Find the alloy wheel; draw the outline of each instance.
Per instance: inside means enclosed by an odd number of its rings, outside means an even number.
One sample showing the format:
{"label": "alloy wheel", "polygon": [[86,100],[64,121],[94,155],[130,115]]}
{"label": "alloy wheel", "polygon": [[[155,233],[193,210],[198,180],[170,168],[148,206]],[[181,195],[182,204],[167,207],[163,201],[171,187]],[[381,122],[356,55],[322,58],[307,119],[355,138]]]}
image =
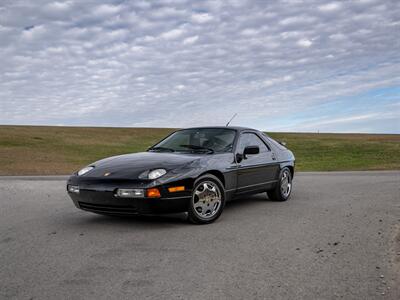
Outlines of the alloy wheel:
{"label": "alloy wheel", "polygon": [[195,189],[192,199],[193,203],[194,211],[198,216],[203,219],[207,219],[211,218],[218,212],[221,207],[222,202],[222,198],[220,189],[216,183],[207,180],[200,183]]}
{"label": "alloy wheel", "polygon": [[284,198],[286,198],[290,195],[292,183],[291,182],[291,177],[290,172],[289,170],[285,170],[282,175],[282,177],[280,183],[280,187],[281,193]]}

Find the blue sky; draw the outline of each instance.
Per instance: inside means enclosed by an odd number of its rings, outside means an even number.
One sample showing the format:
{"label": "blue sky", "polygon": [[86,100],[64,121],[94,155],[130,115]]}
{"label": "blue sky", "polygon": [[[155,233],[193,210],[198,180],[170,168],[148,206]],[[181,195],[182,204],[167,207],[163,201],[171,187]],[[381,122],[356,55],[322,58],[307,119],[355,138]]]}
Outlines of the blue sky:
{"label": "blue sky", "polygon": [[253,127],[268,131],[349,132],[400,133],[400,2],[372,0],[344,1],[249,1],[243,0],[221,1],[159,0],[151,1],[36,1],[4,0],[0,5],[0,124],[149,127],[180,127],[225,124],[234,113],[239,113],[232,124]]}

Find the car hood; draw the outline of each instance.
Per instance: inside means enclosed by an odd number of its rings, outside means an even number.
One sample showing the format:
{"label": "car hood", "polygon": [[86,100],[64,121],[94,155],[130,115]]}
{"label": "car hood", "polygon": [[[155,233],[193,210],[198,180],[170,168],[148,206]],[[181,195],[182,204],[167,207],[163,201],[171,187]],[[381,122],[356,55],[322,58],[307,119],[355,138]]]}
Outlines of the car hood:
{"label": "car hood", "polygon": [[144,152],[140,153],[129,154],[111,157],[98,161],[90,165],[95,166],[95,168],[91,171],[81,177],[90,177],[114,178],[137,179],[142,172],[152,169],[163,168],[168,171],[176,168],[181,167],[194,161],[200,159],[200,155],[186,154],[163,153],[157,152]]}

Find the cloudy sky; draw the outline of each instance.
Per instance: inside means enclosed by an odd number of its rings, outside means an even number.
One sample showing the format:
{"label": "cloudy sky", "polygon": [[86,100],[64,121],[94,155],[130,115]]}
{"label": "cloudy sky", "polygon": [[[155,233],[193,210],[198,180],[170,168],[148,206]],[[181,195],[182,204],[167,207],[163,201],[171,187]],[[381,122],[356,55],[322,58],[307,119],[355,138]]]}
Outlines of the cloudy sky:
{"label": "cloudy sky", "polygon": [[258,0],[210,1],[168,0],[146,1],[86,1],[0,0],[0,124],[24,124],[165,127],[180,127],[206,125],[223,125],[236,111],[238,115],[233,124],[253,127],[270,131],[372,132],[400,133],[400,1],[365,0],[336,2],[287,0],[283,1]]}

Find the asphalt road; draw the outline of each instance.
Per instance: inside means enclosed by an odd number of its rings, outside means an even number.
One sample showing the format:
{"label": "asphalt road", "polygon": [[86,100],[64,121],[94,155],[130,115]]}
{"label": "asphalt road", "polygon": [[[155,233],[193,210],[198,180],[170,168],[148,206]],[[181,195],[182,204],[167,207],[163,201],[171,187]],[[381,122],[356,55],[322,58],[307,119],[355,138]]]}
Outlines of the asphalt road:
{"label": "asphalt road", "polygon": [[200,226],[187,224],[183,215],[172,217],[143,217],[123,218],[99,216],[76,209],[66,194],[64,178],[0,177],[0,299],[255,299],[400,299],[400,172],[348,172],[344,173],[304,173],[296,175],[292,199],[285,203],[269,202],[263,194],[238,200],[227,205],[221,218],[215,224]]}

